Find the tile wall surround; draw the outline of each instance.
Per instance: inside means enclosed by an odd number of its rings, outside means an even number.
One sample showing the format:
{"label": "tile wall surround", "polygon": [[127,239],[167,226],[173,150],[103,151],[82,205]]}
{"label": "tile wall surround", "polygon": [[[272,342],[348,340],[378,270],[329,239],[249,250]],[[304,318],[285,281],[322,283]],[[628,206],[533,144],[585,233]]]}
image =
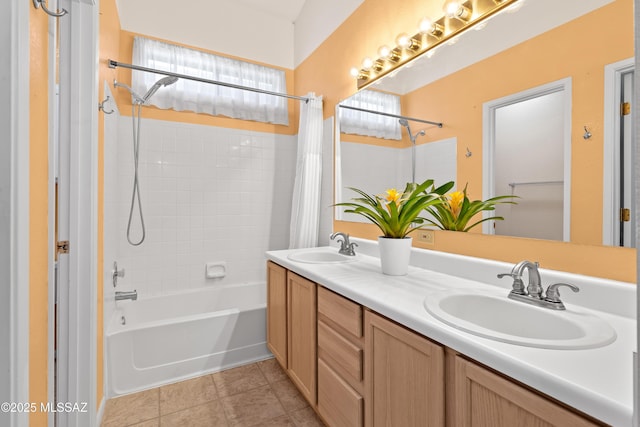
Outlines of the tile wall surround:
{"label": "tile wall surround", "polygon": [[[146,230],[146,240],[138,247],[130,246],[125,238],[133,181],[132,117],[122,116],[117,119],[116,129],[105,128],[105,261],[105,304],[109,304],[107,295],[112,294],[111,279],[111,266],[114,260],[126,271],[125,278],[119,279],[118,290],[136,289],[140,298],[174,293],[219,284],[265,281],[264,251],[288,247],[291,200],[294,181],[297,137],[146,119],[141,124],[139,175],[141,196]],[[217,261],[226,262],[227,276],[222,279],[205,279],[205,263]],[[135,240],[139,239],[140,226],[136,210],[131,230]]]}

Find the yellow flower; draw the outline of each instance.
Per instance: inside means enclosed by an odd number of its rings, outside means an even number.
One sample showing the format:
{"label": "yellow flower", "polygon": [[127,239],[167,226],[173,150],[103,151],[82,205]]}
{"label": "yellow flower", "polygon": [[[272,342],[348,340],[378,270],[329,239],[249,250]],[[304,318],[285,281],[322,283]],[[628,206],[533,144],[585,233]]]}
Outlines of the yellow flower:
{"label": "yellow flower", "polygon": [[403,194],[402,192],[398,192],[395,188],[392,188],[387,190],[386,191],[387,194],[386,199],[388,202],[395,202],[397,206],[398,205],[400,204],[401,198]]}
{"label": "yellow flower", "polygon": [[455,191],[449,195],[448,207],[451,212],[456,219],[459,214],[465,197],[464,192],[459,191]]}

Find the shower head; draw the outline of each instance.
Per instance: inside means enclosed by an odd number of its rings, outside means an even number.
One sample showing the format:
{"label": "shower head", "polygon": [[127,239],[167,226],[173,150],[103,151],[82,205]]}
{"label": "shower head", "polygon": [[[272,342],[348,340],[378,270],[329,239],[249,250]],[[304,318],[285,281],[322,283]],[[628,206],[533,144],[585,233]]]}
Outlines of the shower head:
{"label": "shower head", "polygon": [[426,135],[426,134],[425,130],[421,130],[416,133],[417,134],[412,134],[409,124],[407,119],[402,118],[400,119],[399,120],[399,124],[404,127],[406,127],[411,143],[415,145],[417,137],[418,136],[422,136]]}
{"label": "shower head", "polygon": [[156,92],[160,87],[165,87],[170,85],[176,82],[178,78],[174,76],[167,76],[162,78],[155,83],[153,85],[141,99],[142,103],[146,103]]}
{"label": "shower head", "polygon": [[134,92],[132,88],[125,84],[121,83],[116,80],[114,80],[114,87],[121,87],[126,89],[131,94],[133,98],[135,103],[144,103],[142,97],[135,92]]}

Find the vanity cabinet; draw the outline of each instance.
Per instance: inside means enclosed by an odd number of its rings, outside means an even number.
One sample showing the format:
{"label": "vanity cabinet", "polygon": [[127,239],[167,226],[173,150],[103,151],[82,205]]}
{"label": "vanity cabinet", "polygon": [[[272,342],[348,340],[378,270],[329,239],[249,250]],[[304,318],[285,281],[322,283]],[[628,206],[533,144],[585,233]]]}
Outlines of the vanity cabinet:
{"label": "vanity cabinet", "polygon": [[364,398],[363,315],[362,306],[320,286],[318,290],[318,400],[317,411],[330,427],[360,427],[364,425],[364,414],[365,402]]}
{"label": "vanity cabinet", "polygon": [[310,404],[315,406],[316,400],[317,363],[316,358],[316,284],[272,262],[268,262],[267,267],[268,274],[267,281],[267,345],[283,368]]}
{"label": "vanity cabinet", "polygon": [[287,305],[288,325],[287,332],[288,366],[287,371],[290,377],[305,397],[312,405],[316,405],[316,382],[317,378],[316,365],[316,284],[290,271],[287,274]]}
{"label": "vanity cabinet", "polygon": [[448,425],[459,427],[499,427],[552,426],[591,427],[603,425],[577,414],[557,403],[488,369],[457,355],[453,355],[449,367],[453,369],[453,392],[448,394],[450,414]]}
{"label": "vanity cabinet", "polygon": [[588,427],[605,425],[517,382],[471,360],[462,355],[378,314],[359,304],[269,261],[267,288],[267,345],[293,382],[329,427],[393,426],[412,427],[526,427]]}
{"label": "vanity cabinet", "polygon": [[267,264],[267,346],[281,366],[286,370],[288,365],[287,360],[287,271],[288,270],[270,261]]}
{"label": "vanity cabinet", "polygon": [[365,366],[366,408],[365,425],[369,427],[392,426],[441,427],[445,425],[445,407],[444,348],[420,335],[373,312],[365,309]]}

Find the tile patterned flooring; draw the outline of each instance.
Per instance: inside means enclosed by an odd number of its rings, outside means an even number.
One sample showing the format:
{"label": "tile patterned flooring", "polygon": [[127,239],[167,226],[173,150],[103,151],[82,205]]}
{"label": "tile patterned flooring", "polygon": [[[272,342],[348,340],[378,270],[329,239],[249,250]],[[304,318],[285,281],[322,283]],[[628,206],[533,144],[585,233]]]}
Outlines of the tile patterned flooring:
{"label": "tile patterned flooring", "polygon": [[163,427],[167,426],[194,427],[270,426],[279,427],[320,427],[324,425],[278,364],[274,358],[248,365],[108,400],[106,404],[103,418],[102,427]]}

